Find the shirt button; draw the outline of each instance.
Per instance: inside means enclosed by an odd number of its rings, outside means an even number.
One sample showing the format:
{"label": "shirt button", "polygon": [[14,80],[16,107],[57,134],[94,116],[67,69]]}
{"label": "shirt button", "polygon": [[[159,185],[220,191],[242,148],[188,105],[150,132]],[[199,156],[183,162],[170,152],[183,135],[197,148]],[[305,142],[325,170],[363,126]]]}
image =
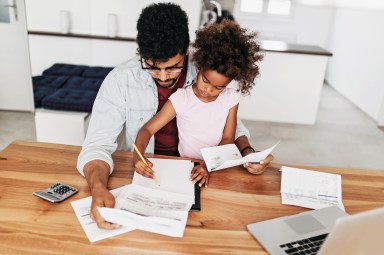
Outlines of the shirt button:
{"label": "shirt button", "polygon": [[140,120],[141,121],[144,119],[141,117]]}

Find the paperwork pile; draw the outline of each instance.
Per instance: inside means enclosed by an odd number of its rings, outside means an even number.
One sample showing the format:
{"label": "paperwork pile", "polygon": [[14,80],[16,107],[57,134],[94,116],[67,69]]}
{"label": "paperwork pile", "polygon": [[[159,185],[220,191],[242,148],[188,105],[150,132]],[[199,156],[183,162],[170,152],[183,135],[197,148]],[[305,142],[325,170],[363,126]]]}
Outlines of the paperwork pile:
{"label": "paperwork pile", "polygon": [[342,201],[341,182],[341,175],[301,169],[283,166],[281,170],[282,171],[281,190],[282,204],[289,204],[308,208],[317,209],[335,205],[345,211]]}
{"label": "paperwork pile", "polygon": [[176,237],[182,237],[185,229],[189,210],[194,202],[194,186],[190,179],[190,174],[194,164],[190,161],[184,160],[158,159],[152,158],[150,160],[153,164],[153,168],[160,185],[156,184],[153,179],[145,178],[139,174],[135,173],[131,184],[112,191],[116,199],[115,208],[98,208],[100,213],[107,221],[121,225],[120,229],[112,230],[99,229],[96,224],[91,220],[90,215],[91,197],[72,202],[72,206],[88,238],[92,242],[133,230],[138,229],[165,235]]}

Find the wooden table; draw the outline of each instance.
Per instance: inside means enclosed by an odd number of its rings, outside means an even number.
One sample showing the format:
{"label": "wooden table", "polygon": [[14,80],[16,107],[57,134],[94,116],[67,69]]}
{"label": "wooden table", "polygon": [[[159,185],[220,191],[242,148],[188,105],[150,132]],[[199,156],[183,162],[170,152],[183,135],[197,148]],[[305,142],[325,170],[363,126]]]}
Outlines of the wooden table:
{"label": "wooden table", "polygon": [[[280,164],[273,164],[262,176],[251,175],[239,167],[211,173],[209,188],[202,190],[202,212],[190,212],[188,223],[183,238],[174,238],[137,230],[93,243],[89,242],[70,204],[71,201],[90,196],[86,180],[76,171],[76,161],[81,147],[22,141],[15,141],[0,153],[0,254],[171,254],[266,254],[265,251],[246,229],[246,224],[268,219],[302,212],[309,209],[293,206],[281,205],[280,192]],[[354,213],[384,206],[384,171],[353,170],[317,167],[304,167],[308,169],[313,169],[342,175],[343,202],[348,213]],[[78,194],[60,204],[52,204],[32,195],[33,191],[44,189],[58,181],[73,185],[80,190]],[[132,154],[125,152],[114,153],[115,169],[108,185],[112,189],[130,183],[133,175]]]}

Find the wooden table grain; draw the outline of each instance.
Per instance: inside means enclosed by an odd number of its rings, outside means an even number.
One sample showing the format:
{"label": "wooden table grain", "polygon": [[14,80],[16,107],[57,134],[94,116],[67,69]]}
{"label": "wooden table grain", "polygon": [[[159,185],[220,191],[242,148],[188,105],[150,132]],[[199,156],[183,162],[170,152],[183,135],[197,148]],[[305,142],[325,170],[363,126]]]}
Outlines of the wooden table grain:
{"label": "wooden table grain", "polygon": [[[245,228],[247,224],[259,221],[302,212],[309,209],[281,204],[280,189],[280,164],[275,163],[262,175],[252,175],[239,167],[213,172],[210,179],[209,188],[203,189],[201,194],[202,212],[190,212],[186,229],[183,238],[175,238],[137,230],[93,243],[89,242],[69,202],[91,195],[85,179],[76,171],[76,161],[81,147],[23,141],[14,141],[0,153],[0,254],[119,254],[266,254],[266,252]],[[347,212],[351,214],[384,206],[384,171],[355,170],[305,166],[305,169],[341,174],[342,180],[343,201]],[[109,188],[113,189],[131,183],[133,174],[132,154],[127,152],[116,152],[114,156],[115,170],[110,179]],[[53,204],[32,195],[32,192],[46,188],[59,181],[79,188],[79,193],[62,203]]]}

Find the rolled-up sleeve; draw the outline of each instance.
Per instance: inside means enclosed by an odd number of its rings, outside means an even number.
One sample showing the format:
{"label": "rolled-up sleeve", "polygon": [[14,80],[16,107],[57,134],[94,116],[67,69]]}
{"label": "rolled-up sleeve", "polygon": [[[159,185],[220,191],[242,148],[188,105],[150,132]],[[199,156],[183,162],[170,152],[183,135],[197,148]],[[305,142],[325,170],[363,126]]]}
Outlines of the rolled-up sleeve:
{"label": "rolled-up sleeve", "polygon": [[[250,133],[243,123],[242,122],[238,116],[237,119],[237,127],[236,129],[235,140],[240,137],[242,136],[246,136],[249,140],[250,138]],[[230,84],[226,87],[229,88],[236,89],[236,91],[239,87],[238,81],[232,80]]]}
{"label": "rolled-up sleeve", "polygon": [[250,138],[250,132],[248,130],[239,118],[238,116],[237,121],[237,125],[235,137],[235,140],[240,137],[242,136],[246,136],[249,140]]}
{"label": "rolled-up sleeve", "polygon": [[110,167],[110,174],[113,170],[113,166],[112,153],[117,149],[117,138],[124,126],[126,116],[125,112],[126,102],[124,95],[123,88],[120,84],[121,83],[119,75],[113,71],[105,79],[99,91],[94,103],[91,117],[85,140],[81,151],[78,157],[77,168],[80,174],[84,175],[84,166],[89,162],[93,160],[101,160],[107,163]]}

